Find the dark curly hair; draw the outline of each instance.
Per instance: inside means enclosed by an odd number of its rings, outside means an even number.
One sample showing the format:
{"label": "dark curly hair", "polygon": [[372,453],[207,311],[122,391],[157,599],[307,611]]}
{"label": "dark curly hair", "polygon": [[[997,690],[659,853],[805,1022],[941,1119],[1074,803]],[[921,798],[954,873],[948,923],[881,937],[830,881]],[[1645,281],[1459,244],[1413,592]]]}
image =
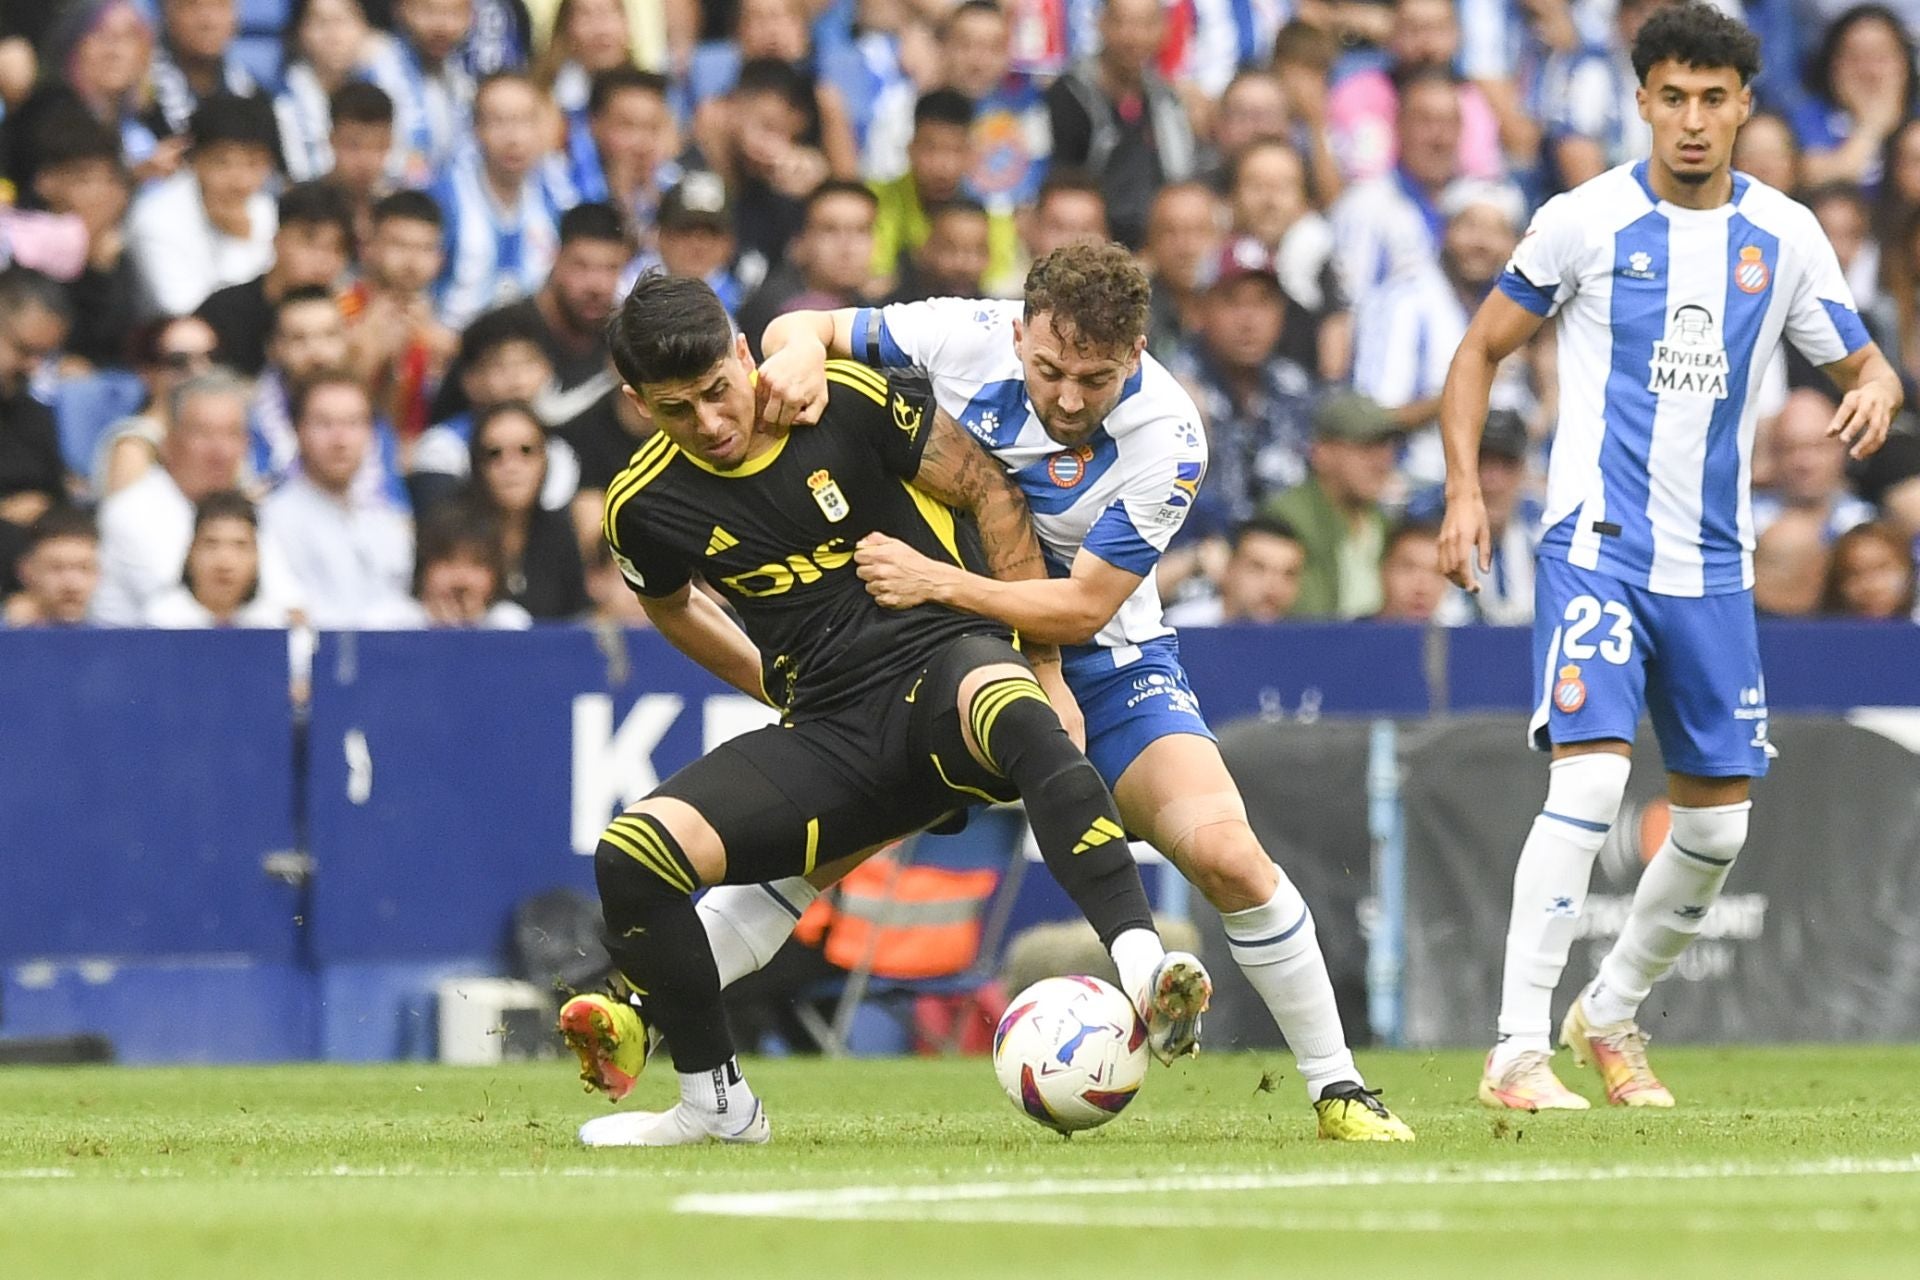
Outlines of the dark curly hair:
{"label": "dark curly hair", "polygon": [[1759,71],[1760,41],[1744,24],[1697,0],[1684,0],[1657,10],[1641,28],[1633,44],[1631,59],[1638,81],[1644,86],[1653,66],[1672,59],[1694,69],[1734,68],[1743,86],[1750,84]]}
{"label": "dark curly hair", "polygon": [[1026,278],[1024,316],[1029,322],[1038,315],[1052,314],[1054,331],[1078,349],[1104,351],[1133,347],[1146,332],[1151,288],[1146,274],[1129,251],[1117,243],[1080,242],[1061,247],[1034,263]]}

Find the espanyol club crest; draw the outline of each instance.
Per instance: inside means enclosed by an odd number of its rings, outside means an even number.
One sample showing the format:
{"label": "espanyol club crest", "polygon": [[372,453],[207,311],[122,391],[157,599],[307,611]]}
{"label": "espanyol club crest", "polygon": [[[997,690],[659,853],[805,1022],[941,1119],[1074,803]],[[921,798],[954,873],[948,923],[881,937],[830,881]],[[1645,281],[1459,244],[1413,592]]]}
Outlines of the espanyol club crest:
{"label": "espanyol club crest", "polygon": [[1741,291],[1748,294],[1758,294],[1767,288],[1771,280],[1770,269],[1764,259],[1763,251],[1759,246],[1749,245],[1740,249],[1740,259],[1734,269],[1734,282]]}
{"label": "espanyol club crest", "polygon": [[1580,677],[1580,666],[1569,664],[1559,670],[1559,677],[1552,694],[1554,706],[1564,714],[1572,714],[1583,708],[1587,695],[1586,687]]}
{"label": "espanyol club crest", "polygon": [[850,513],[850,507],[838,485],[826,470],[821,469],[808,476],[807,482],[815,501],[829,522],[843,521]]}
{"label": "espanyol club crest", "polygon": [[1068,489],[1075,488],[1085,480],[1094,450],[1089,446],[1082,446],[1054,454],[1046,463],[1046,472],[1051,482],[1059,488]]}

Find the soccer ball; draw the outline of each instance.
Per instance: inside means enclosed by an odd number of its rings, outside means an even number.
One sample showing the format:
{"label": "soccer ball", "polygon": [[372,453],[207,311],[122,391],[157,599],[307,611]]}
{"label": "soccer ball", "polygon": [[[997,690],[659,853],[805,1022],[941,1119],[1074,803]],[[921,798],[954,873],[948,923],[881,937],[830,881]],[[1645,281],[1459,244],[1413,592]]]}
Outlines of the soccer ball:
{"label": "soccer ball", "polygon": [[993,1053],[996,1076],[1012,1102],[1038,1123],[1063,1134],[1099,1127],[1123,1110],[1137,1093],[1148,1068],[1147,1030],[1130,1000],[1109,983],[1087,975],[1046,978],[1028,987],[1013,999],[994,1032]]}

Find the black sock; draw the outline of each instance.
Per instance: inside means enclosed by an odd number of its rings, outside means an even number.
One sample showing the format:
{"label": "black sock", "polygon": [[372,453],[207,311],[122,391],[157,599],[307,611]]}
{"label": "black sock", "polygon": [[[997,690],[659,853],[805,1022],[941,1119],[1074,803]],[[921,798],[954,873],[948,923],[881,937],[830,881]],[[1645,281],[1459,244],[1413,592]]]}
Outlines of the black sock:
{"label": "black sock", "polygon": [[1154,929],[1150,907],[1113,798],[1095,769],[1071,742],[1039,685],[1027,676],[991,681],[975,694],[969,708],[969,721],[988,763],[1015,785],[1025,803],[1027,817],[1048,868],[1095,929],[1104,947],[1129,928]]}
{"label": "black sock", "polygon": [[712,1071],[731,1060],[735,1051],[722,1006],[718,970],[691,896],[699,881],[683,852],[664,826],[645,814],[627,814],[610,823],[595,852],[595,871],[607,929],[607,946],[616,967],[639,993],[645,1017],[665,1035],[676,1069],[681,1072]]}

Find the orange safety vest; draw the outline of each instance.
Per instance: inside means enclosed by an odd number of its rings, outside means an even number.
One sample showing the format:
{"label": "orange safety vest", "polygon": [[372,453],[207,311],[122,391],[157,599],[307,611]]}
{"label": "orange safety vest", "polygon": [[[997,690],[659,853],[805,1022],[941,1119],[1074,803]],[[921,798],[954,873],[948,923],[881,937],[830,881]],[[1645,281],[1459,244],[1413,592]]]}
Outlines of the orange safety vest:
{"label": "orange safety vest", "polygon": [[822,895],[804,915],[795,933],[809,945],[825,933],[824,955],[831,964],[851,972],[870,957],[874,976],[902,980],[948,976],[962,972],[974,963],[979,951],[985,905],[999,884],[1000,872],[990,869],[959,871],[929,866],[900,866],[882,853],[849,872],[831,895]]}

